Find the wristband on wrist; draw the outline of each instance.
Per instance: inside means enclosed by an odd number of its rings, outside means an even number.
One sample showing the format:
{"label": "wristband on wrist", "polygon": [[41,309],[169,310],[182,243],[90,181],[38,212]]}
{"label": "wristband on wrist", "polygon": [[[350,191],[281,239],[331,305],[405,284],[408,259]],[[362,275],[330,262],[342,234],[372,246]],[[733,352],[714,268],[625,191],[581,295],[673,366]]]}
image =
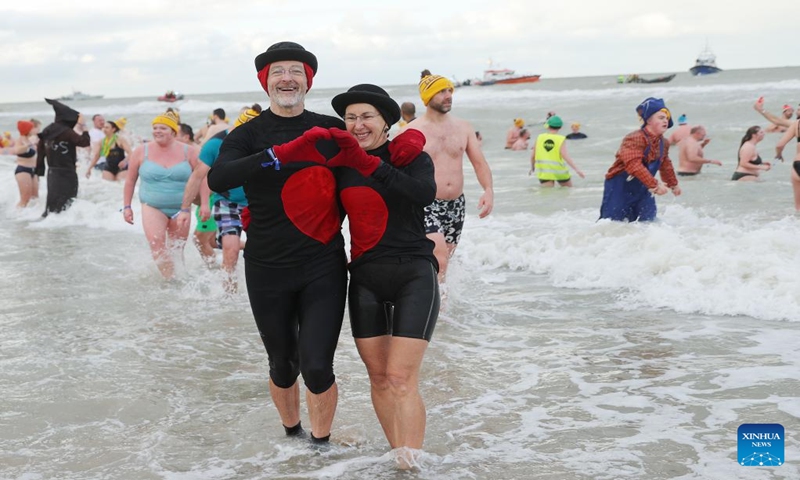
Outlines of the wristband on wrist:
{"label": "wristband on wrist", "polygon": [[124,212],[126,210],[131,209],[132,211],[132,209],[131,205],[125,205],[121,210],[120,208],[120,212]]}
{"label": "wristband on wrist", "polygon": [[182,208],[181,207],[180,212],[186,213],[190,213],[190,208]]}
{"label": "wristband on wrist", "polygon": [[274,153],[273,148],[269,148],[264,151],[267,157],[271,161],[265,162],[260,164],[262,168],[266,168],[272,166],[273,166],[275,170],[280,170],[281,166],[281,162]]}

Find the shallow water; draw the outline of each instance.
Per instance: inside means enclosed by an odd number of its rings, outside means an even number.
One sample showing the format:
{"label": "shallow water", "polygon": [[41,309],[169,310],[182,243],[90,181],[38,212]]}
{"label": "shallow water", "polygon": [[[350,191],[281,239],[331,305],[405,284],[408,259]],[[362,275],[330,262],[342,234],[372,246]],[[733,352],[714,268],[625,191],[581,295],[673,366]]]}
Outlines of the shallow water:
{"label": "shallow water", "polygon": [[[240,264],[240,294],[225,296],[219,271],[205,269],[194,247],[187,246],[179,281],[163,283],[151,259],[139,224],[127,226],[119,213],[123,186],[82,177],[79,198],[68,212],[39,219],[44,202],[17,212],[12,158],[0,156],[0,275],[2,343],[0,354],[0,478],[45,479],[301,479],[332,478],[355,479],[742,479],[799,478],[800,383],[799,222],[793,208],[788,164],[777,166],[752,185],[730,183],[738,143],[748,125],[765,124],[750,106],[762,94],[771,110],[797,99],[800,68],[731,72],[700,80],[681,73],[667,85],[616,85],[613,78],[546,79],[532,86],[463,88],[456,92],[453,113],[470,120],[485,136],[484,149],[495,175],[496,211],[484,221],[475,216],[479,188],[466,161],[468,222],[448,278],[448,299],[423,365],[422,392],[429,412],[425,449],[418,472],[397,472],[371,405],[367,378],[345,321],[335,362],[341,397],[329,451],[285,438],[267,391],[267,361],[249,309]],[[682,180],[683,197],[659,197],[659,222],[643,226],[597,222],[603,175],[623,135],[637,127],[633,107],[648,95],[663,96],[675,114],[686,113],[691,123],[704,123],[713,139],[705,156],[722,160],[724,167],[707,166],[700,177]],[[537,123],[553,108],[568,122],[579,119],[590,138],[568,148],[587,176],[572,189],[542,191],[527,174],[529,153],[502,150],[505,131],[515,116]],[[736,430],[741,423],[781,423],[786,429],[786,465],[769,468],[740,467],[737,461]],[[75,105],[91,114],[126,115],[135,134],[147,135],[147,123],[162,105],[148,99],[109,99]],[[179,105],[185,120],[197,126],[218,105],[232,111],[263,96],[253,93],[197,96]],[[8,130],[18,117],[36,115],[49,122],[44,104],[5,104],[0,121]],[[339,90],[312,90],[309,109],[331,113],[327,100]],[[416,100],[412,86],[391,89],[397,101]],[[778,137],[770,135],[758,148],[767,159]]]}

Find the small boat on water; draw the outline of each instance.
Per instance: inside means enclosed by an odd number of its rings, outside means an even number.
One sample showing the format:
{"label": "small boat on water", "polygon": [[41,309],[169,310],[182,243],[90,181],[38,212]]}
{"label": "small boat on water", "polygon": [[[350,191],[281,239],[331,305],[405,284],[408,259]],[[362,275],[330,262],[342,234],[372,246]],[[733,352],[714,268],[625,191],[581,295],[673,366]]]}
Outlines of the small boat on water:
{"label": "small boat on water", "polygon": [[707,44],[705,48],[697,57],[695,65],[688,70],[695,76],[714,74],[723,70],[716,66],[716,56],[711,51]]}
{"label": "small boat on water", "polygon": [[89,95],[79,91],[75,90],[71,95],[66,95],[58,98],[57,100],[62,101],[72,101],[85,100],[102,99],[104,95]]}
{"label": "small boat on water", "polygon": [[665,76],[649,79],[641,77],[637,74],[633,74],[626,77],[619,76],[618,83],[641,83],[645,84],[658,83],[665,83],[670,81],[675,78],[676,74],[672,74]]}
{"label": "small boat on water", "polygon": [[508,69],[489,69],[484,71],[484,75],[482,80],[477,80],[470,82],[474,85],[488,86],[498,84],[510,84],[531,83],[539,81],[541,75],[518,75],[514,70]]}
{"label": "small boat on water", "polygon": [[184,95],[178,92],[170,90],[165,93],[164,95],[157,97],[158,101],[168,102],[171,103],[183,99]]}

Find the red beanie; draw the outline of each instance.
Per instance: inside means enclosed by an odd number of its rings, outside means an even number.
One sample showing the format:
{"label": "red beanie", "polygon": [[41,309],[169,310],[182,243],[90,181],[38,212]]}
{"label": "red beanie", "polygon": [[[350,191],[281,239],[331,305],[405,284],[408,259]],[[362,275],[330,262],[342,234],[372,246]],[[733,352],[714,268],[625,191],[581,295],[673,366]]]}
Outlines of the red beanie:
{"label": "red beanie", "polygon": [[[264,68],[258,72],[257,76],[260,84],[269,97],[269,94],[267,84],[267,79],[269,71],[271,64],[266,64]],[[304,69],[306,74],[307,82],[307,91],[311,89],[313,81],[314,73],[313,69],[307,64],[303,62]]]}
{"label": "red beanie", "polygon": [[17,122],[17,126],[19,133],[23,136],[28,136],[31,131],[34,127],[34,125],[31,121],[21,120]]}

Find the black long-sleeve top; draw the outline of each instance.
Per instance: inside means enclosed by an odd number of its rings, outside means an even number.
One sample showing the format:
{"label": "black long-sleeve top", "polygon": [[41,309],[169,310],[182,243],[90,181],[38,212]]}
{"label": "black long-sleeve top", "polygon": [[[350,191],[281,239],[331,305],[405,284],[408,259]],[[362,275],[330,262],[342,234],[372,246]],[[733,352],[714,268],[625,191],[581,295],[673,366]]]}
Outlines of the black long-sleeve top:
{"label": "black long-sleeve top", "polygon": [[295,117],[281,117],[266,109],[261,115],[230,132],[221,145],[219,156],[207,175],[210,190],[221,192],[243,185],[247,198],[251,216],[244,256],[246,260],[267,267],[290,267],[300,265],[312,259],[341,250],[344,244],[341,232],[342,217],[337,200],[335,179],[330,169],[313,162],[281,163],[278,170],[265,153],[265,149],[293,140],[314,126],[344,128],[343,120],[307,111]]}
{"label": "black long-sleeve top", "polygon": [[76,147],[86,147],[90,146],[90,137],[87,131],[80,134],[76,133],[73,129],[59,123],[53,123],[46,128],[41,132],[37,152],[36,176],[45,176],[45,157],[47,161],[48,168],[68,168],[75,169],[77,160]]}
{"label": "black long-sleeve top", "polygon": [[351,238],[351,268],[380,258],[412,257],[429,259],[438,270],[438,263],[433,253],[434,243],[426,237],[424,223],[424,208],[434,201],[436,193],[433,161],[425,151],[405,167],[397,168],[391,165],[387,142],[380,147],[366,153],[380,157],[383,161],[370,177],[364,177],[355,169],[340,167],[335,169],[340,199],[348,218]]}

